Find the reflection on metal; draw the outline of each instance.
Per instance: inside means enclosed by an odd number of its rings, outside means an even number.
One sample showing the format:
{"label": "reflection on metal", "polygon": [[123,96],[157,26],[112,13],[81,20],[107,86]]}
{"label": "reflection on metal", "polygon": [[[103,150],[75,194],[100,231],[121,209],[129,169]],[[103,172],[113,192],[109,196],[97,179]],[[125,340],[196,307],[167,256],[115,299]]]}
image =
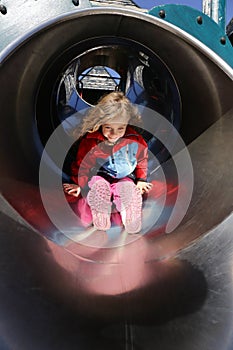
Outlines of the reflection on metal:
{"label": "reflection on metal", "polygon": [[129,0],[110,0],[106,1],[102,0],[94,0],[96,1],[92,1],[90,2],[95,2],[101,4],[106,5],[106,4],[110,6],[120,5],[123,6],[128,6],[139,7],[133,2],[135,1]]}
{"label": "reflection on metal", "polygon": [[140,7],[136,5],[134,1],[130,0],[92,0],[90,1],[93,6],[97,5],[100,6],[120,6],[136,9],[140,9]]}
{"label": "reflection on metal", "polygon": [[63,85],[64,85],[65,89],[65,99],[64,103],[66,104],[66,101],[69,101],[73,93],[73,91],[76,91],[76,81],[73,70],[73,65],[71,65],[66,71],[63,75],[61,81],[60,86]]}
{"label": "reflection on metal", "polygon": [[225,21],[226,13],[226,0],[203,0],[203,13],[204,13],[214,20],[215,22],[219,24],[220,27],[224,30],[225,30],[225,25],[226,25]]}

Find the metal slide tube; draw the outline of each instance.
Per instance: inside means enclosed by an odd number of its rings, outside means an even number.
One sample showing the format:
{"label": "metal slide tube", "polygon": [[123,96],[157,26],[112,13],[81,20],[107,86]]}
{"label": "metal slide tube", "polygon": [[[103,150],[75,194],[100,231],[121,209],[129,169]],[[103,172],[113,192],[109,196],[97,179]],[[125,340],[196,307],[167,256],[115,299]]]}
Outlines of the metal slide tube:
{"label": "metal slide tube", "polygon": [[[171,349],[229,349],[232,342],[232,314],[227,309],[232,303],[232,275],[230,267],[232,256],[232,179],[233,171],[231,152],[233,144],[232,111],[232,69],[206,47],[179,31],[174,31],[173,26],[158,19],[131,10],[100,8],[80,11],[62,16],[46,23],[25,38],[2,51],[1,58],[0,85],[4,87],[0,93],[1,121],[0,135],[1,187],[2,197],[1,202],[0,259],[1,289],[1,343],[8,349],[93,349],[115,349],[140,348],[148,350],[158,348],[162,350]],[[97,237],[100,241],[98,250],[95,246],[83,245],[59,234],[44,210],[38,187],[38,173],[43,145],[37,127],[37,100],[42,81],[55,79],[62,68],[74,57],[90,48],[92,40],[110,41],[118,38],[140,45],[158,56],[170,70],[177,84],[182,102],[182,123],[180,133],[188,147],[193,165],[194,175],[194,190],[191,203],[184,219],[174,232],[167,234],[151,232],[127,244],[107,249],[102,245],[103,235]],[[55,192],[48,192],[54,210],[59,210]],[[168,160],[164,167],[168,169],[171,165]],[[50,111],[45,109],[45,120]]]}

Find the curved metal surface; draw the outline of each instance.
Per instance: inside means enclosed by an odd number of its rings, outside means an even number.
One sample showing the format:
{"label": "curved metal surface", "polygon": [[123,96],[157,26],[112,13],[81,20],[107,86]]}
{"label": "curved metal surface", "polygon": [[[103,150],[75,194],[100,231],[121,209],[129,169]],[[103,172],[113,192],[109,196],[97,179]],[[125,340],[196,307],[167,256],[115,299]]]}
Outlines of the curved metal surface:
{"label": "curved metal surface", "polygon": [[[232,214],[228,214],[229,207],[232,211],[232,167],[229,163],[229,153],[232,147],[232,112],[216,124],[190,146],[197,181],[194,200],[185,223],[174,233],[156,238],[142,237],[135,242],[113,250],[82,248],[82,254],[76,255],[77,244],[71,241],[54,243],[24,225],[10,207],[1,214],[1,315],[2,321],[1,332],[2,342],[10,349],[32,348],[55,349],[63,349],[65,343],[68,348],[92,349],[94,345],[106,349],[127,349],[128,346],[151,350],[156,346],[162,349],[196,349],[216,349],[230,350],[232,345],[232,245]],[[184,244],[187,236],[199,232],[206,233],[200,238],[177,253],[177,242],[182,239]],[[17,191],[22,206],[22,196],[25,190],[20,183],[12,188],[14,200]],[[24,204],[24,210],[29,213],[31,208]],[[208,149],[203,153],[203,147],[207,143]],[[102,234],[98,239],[103,240]],[[32,194],[32,188],[28,186]]]}
{"label": "curved metal surface", "polygon": [[[208,55],[208,49],[204,54],[182,37],[174,34],[160,21],[129,11],[100,9],[77,12],[47,26],[24,42],[3,59],[0,74],[0,84],[5,87],[0,97],[2,119],[0,140],[1,178],[1,248],[0,261],[1,287],[1,337],[3,349],[84,349],[121,349],[134,348],[151,350],[157,347],[161,349],[212,349],[230,350],[232,343],[232,273],[231,269],[232,249],[232,198],[233,194],[231,149],[233,145],[232,80]],[[76,53],[87,47],[90,37],[124,37],[143,45],[157,54],[167,64],[179,87],[183,108],[181,134],[187,143],[193,164],[195,181],[192,201],[183,222],[172,234],[164,235],[162,229],[137,238],[117,248],[105,249],[106,237],[102,232],[95,235],[96,246],[87,239],[86,244],[81,244],[59,233],[48,218],[41,201],[38,186],[38,172],[40,157],[38,145],[42,147],[36,126],[35,103],[38,90],[50,67],[62,56],[63,65],[70,57],[70,47],[75,47]],[[175,199],[172,166],[169,161],[163,166],[171,176],[171,192],[167,194],[167,204],[173,204]],[[60,210],[55,191],[52,187],[47,193],[54,210]],[[55,77],[60,67],[56,66],[53,71]],[[11,103],[5,104],[11,95]],[[30,331],[25,333],[27,326]]]}

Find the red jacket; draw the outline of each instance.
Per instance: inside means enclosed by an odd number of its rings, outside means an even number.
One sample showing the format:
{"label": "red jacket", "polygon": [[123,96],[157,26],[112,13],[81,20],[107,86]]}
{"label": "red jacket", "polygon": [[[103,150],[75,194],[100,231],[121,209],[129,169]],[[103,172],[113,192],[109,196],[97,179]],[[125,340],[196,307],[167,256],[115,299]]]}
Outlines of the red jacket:
{"label": "red jacket", "polygon": [[84,135],[81,140],[77,152],[76,159],[71,166],[71,177],[72,181],[78,184],[82,188],[86,186],[91,176],[93,176],[93,169],[95,169],[97,174],[99,168],[101,169],[114,179],[119,179],[127,176],[133,173],[136,181],[140,180],[145,181],[147,180],[147,172],[148,148],[147,144],[141,135],[139,135],[132,127],[128,126],[127,127],[125,134],[123,138],[119,139],[117,143],[113,146],[107,146],[105,142],[107,140],[100,131],[98,131]]}

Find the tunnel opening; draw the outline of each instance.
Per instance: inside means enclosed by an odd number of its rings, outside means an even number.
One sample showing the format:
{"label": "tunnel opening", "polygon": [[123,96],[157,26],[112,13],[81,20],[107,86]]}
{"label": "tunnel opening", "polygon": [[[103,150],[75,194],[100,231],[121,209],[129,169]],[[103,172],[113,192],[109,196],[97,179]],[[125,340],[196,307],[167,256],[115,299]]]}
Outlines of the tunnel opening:
{"label": "tunnel opening", "polygon": [[[179,91],[173,76],[163,61],[151,51],[139,44],[122,38],[102,38],[100,46],[100,40],[90,40],[85,43],[85,51],[77,54],[80,50],[79,46],[70,48],[51,65],[51,69],[47,71],[40,86],[36,103],[36,123],[41,142],[44,146],[58,125],[62,124],[65,133],[70,134],[78,127],[89,107],[95,105],[102,96],[114,90],[123,91],[130,101],[138,106],[142,116],[146,113],[146,108],[156,112],[168,121],[178,130],[181,123],[181,104]],[[151,152],[149,174],[158,166],[158,162],[162,163],[169,158],[170,154],[165,145],[149,130],[143,129],[143,124],[139,131],[146,141]],[[71,163],[74,159],[78,143],[74,141],[75,145],[67,155],[64,167],[64,177],[69,176]],[[152,129],[159,133],[167,134],[167,139],[172,137],[163,125],[156,125],[157,122],[155,118],[151,123]],[[153,118],[152,112],[149,118]]]}

